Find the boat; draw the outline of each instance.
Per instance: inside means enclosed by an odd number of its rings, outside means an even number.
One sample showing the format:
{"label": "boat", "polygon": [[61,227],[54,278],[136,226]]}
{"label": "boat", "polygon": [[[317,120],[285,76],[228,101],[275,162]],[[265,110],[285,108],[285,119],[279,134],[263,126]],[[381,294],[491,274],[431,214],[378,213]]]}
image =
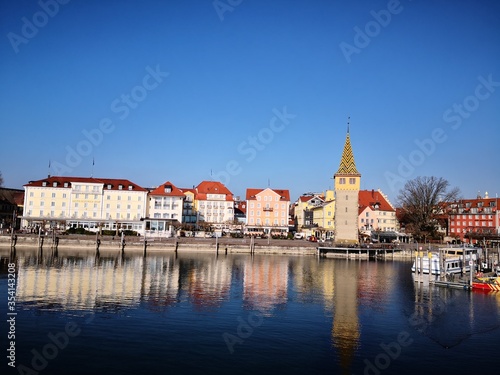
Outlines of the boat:
{"label": "boat", "polygon": [[[477,249],[471,248],[443,248],[439,250],[444,256],[444,270],[445,274],[456,274],[464,272],[470,272],[470,262],[478,260]],[[425,256],[417,258],[413,263],[411,270],[419,273],[439,275],[441,274],[441,269],[439,255],[437,252],[432,252]]]}
{"label": "boat", "polygon": [[491,291],[500,291],[500,277],[478,277],[480,278],[475,278],[472,283],[472,289],[474,290]]}
{"label": "boat", "polygon": [[[440,275],[441,271],[439,256],[436,254],[432,254],[431,259],[427,256],[423,257],[422,262],[420,262],[420,259],[412,264],[412,272],[422,273],[429,274],[429,268],[431,274]],[[454,274],[463,272],[463,265],[462,259],[458,258],[446,258],[444,261],[445,274]],[[465,266],[465,272],[470,272],[470,267],[468,261]]]}

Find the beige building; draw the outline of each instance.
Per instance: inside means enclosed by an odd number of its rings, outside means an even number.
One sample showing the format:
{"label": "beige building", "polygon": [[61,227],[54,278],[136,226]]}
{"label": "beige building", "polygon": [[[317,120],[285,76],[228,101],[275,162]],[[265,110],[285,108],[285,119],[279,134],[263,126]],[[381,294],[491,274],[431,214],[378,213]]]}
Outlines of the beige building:
{"label": "beige building", "polygon": [[147,198],[147,190],[128,180],[122,179],[51,176],[44,179],[32,181],[25,185],[24,212],[21,226],[26,227],[56,227],[62,229],[69,227],[80,227],[92,231],[97,231],[100,225],[103,229],[115,230],[119,229],[143,232],[143,222],[140,220],[146,218]]}

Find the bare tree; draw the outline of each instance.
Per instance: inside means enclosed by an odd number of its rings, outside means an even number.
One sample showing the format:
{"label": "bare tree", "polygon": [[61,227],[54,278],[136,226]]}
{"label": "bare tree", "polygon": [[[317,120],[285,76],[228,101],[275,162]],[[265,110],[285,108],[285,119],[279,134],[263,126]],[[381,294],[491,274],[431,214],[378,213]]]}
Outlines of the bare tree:
{"label": "bare tree", "polygon": [[3,186],[3,181],[4,183],[1,171],[0,174],[0,186]]}
{"label": "bare tree", "polygon": [[443,203],[455,201],[460,198],[460,190],[457,188],[449,189],[449,183],[446,179],[434,177],[418,177],[406,182],[405,186],[401,189],[397,198],[399,206],[402,208],[403,214],[402,221],[405,222],[407,231],[413,234],[416,239],[424,239],[428,237],[436,237],[437,233],[438,219],[442,215]]}

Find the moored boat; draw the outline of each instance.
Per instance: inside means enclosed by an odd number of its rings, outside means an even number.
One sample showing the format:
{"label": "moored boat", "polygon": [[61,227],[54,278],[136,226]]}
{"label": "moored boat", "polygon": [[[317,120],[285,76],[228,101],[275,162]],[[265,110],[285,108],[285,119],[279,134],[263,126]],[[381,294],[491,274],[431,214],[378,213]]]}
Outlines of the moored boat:
{"label": "moored boat", "polygon": [[473,280],[472,285],[472,289],[478,290],[489,291],[500,291],[500,277],[481,277]]}

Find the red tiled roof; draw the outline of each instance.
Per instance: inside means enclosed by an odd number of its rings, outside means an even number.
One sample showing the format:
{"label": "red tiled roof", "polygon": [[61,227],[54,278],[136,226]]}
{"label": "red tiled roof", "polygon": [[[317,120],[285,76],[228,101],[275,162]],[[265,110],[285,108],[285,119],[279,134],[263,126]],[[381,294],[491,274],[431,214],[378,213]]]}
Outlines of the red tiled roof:
{"label": "red tiled roof", "polygon": [[374,209],[375,204],[379,204],[378,211],[395,211],[394,209],[386,199],[379,191],[371,190],[360,190],[358,195],[359,209],[359,213],[363,212],[367,206],[372,208],[370,209]]}
{"label": "red tiled roof", "polygon": [[[280,200],[283,201],[290,201],[290,195],[289,190],[281,189],[274,189],[268,188],[280,196]],[[256,199],[256,195],[265,190],[265,189],[248,188],[246,191],[246,200],[254,200]]]}
{"label": "red tiled roof", "polygon": [[196,187],[196,191],[195,200],[207,200],[207,194],[224,194],[226,201],[233,201],[233,194],[229,191],[225,185],[220,182],[216,181],[203,181]]}
{"label": "red tiled roof", "polygon": [[57,182],[57,188],[64,188],[64,183],[68,183],[68,187],[71,187],[71,183],[94,183],[107,185],[111,185],[111,190],[119,190],[119,185],[122,185],[123,190],[127,190],[129,186],[132,186],[132,191],[146,191],[148,190],[128,180],[124,179],[98,178],[75,177],[57,176],[50,176],[44,179],[33,181],[31,181],[23,186],[27,187],[31,187],[35,186],[42,187],[45,181],[47,187],[54,187],[53,184]]}
{"label": "red tiled roof", "polygon": [[[166,181],[166,182],[162,184],[150,192],[150,195],[155,196],[184,196],[184,193],[178,188],[169,181]],[[171,187],[171,191],[167,193],[165,190],[167,187]]]}
{"label": "red tiled roof", "polygon": [[305,195],[301,196],[300,195],[299,200],[302,202],[307,202],[316,196],[310,195],[303,196]]}

